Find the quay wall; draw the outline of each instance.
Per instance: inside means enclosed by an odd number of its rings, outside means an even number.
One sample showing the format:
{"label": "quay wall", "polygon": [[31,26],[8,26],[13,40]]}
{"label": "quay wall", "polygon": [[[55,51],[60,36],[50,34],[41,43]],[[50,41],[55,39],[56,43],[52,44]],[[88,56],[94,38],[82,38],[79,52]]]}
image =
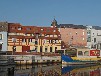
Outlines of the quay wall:
{"label": "quay wall", "polygon": [[19,64],[28,64],[41,63],[61,63],[61,56],[49,56],[35,55],[1,55],[2,58],[7,58],[8,59],[13,58],[16,63]]}

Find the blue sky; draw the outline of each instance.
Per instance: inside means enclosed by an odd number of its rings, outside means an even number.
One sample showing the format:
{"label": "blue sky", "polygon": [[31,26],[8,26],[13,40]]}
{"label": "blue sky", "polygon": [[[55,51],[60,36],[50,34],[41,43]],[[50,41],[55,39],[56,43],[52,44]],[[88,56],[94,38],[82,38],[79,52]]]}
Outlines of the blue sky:
{"label": "blue sky", "polygon": [[17,23],[21,23],[22,25],[26,25],[43,26],[50,26],[51,24],[52,19],[53,21],[54,15],[56,19],[58,23],[59,24],[77,24],[90,25],[94,25],[101,26],[101,0],[0,0],[0,21],[4,21]]}

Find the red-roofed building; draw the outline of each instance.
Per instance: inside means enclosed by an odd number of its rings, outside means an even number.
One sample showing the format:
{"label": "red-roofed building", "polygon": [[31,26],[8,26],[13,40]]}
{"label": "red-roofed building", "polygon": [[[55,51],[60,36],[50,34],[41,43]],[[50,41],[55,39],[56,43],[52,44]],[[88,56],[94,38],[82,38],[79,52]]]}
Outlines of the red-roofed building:
{"label": "red-roofed building", "polygon": [[[8,51],[17,52],[24,52],[32,50],[32,51],[37,52],[55,52],[57,50],[61,50],[61,37],[60,33],[57,28],[53,27],[46,27],[30,26],[22,26],[21,24],[15,23],[8,23]],[[55,22],[51,23],[54,24],[54,23]]]}

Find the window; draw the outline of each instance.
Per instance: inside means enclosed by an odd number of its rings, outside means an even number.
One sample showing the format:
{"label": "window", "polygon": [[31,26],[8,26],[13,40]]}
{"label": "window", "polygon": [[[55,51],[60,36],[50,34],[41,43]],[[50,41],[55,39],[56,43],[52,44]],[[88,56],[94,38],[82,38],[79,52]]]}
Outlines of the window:
{"label": "window", "polygon": [[16,28],[12,27],[10,28],[14,30]]}
{"label": "window", "polygon": [[52,32],[56,32],[56,30],[55,30]]}
{"label": "window", "polygon": [[34,36],[34,34],[33,34],[30,36]]}
{"label": "window", "polygon": [[35,42],[36,46],[38,43],[37,39]]}
{"label": "window", "polygon": [[96,42],[96,38],[94,38],[94,42]]}
{"label": "window", "polygon": [[43,29],[40,30],[43,31]]}
{"label": "window", "polygon": [[26,32],[24,36],[27,36],[27,34]]}
{"label": "window", "polygon": [[2,49],[2,44],[0,44],[0,52]]}
{"label": "window", "polygon": [[53,37],[55,35],[50,35],[50,37]]}
{"label": "window", "polygon": [[50,32],[50,29],[47,29],[47,32]]}
{"label": "window", "polygon": [[84,38],[83,39],[84,41]]}
{"label": "window", "polygon": [[93,34],[94,36],[94,33]]}
{"label": "window", "polygon": [[29,39],[29,42],[32,42],[32,39]]}
{"label": "window", "polygon": [[57,43],[57,40],[55,40],[55,43]]}
{"label": "window", "polygon": [[16,42],[16,38],[12,38],[12,42]]}
{"label": "window", "polygon": [[49,51],[48,50],[48,47],[46,45],[45,47],[45,52]]}
{"label": "window", "polygon": [[73,40],[73,36],[72,35],[71,40]]}
{"label": "window", "polygon": [[85,51],[84,54],[84,56],[89,56],[89,52],[87,51]]}
{"label": "window", "polygon": [[19,27],[18,26],[18,30],[21,30],[23,28]]}
{"label": "window", "polygon": [[2,40],[2,34],[0,34],[0,40]]}
{"label": "window", "polygon": [[84,36],[84,31],[83,34]]}
{"label": "window", "polygon": [[87,40],[87,42],[91,42],[91,37],[88,37]]}
{"label": "window", "polygon": [[52,47],[50,47],[50,52],[52,52]]}
{"label": "window", "polygon": [[37,33],[35,39],[38,39],[38,35]]}
{"label": "window", "polygon": [[57,43],[57,40],[53,40],[53,43]]}
{"label": "window", "polygon": [[40,46],[40,52],[42,52],[42,46]]}
{"label": "window", "polygon": [[77,36],[77,31],[76,34]]}
{"label": "window", "polygon": [[22,39],[22,42],[26,42],[26,39]]}
{"label": "window", "polygon": [[82,51],[78,51],[78,55],[81,55],[82,57],[83,53]]}
{"label": "window", "polygon": [[49,43],[52,43],[52,40],[49,40]]}
{"label": "window", "polygon": [[37,53],[37,46],[35,46],[35,50]]}
{"label": "window", "polygon": [[46,39],[45,40],[44,38],[43,43],[46,43]]}
{"label": "window", "polygon": [[32,28],[27,28],[28,31],[32,30],[30,29]]}
{"label": "window", "polygon": [[57,35],[60,36],[62,35]]}
{"label": "window", "polygon": [[57,49],[57,47],[55,47],[55,52]]}
{"label": "window", "polygon": [[17,51],[16,50],[16,46],[13,46],[13,52]]}
{"label": "window", "polygon": [[49,41],[48,39],[46,43],[49,43]]}

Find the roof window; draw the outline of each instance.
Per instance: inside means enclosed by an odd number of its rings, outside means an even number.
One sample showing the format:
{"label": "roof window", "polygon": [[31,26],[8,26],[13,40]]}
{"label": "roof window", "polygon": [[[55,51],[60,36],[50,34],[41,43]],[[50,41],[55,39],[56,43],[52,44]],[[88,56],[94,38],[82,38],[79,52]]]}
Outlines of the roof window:
{"label": "roof window", "polygon": [[23,28],[19,27],[18,26],[18,30],[21,30]]}

